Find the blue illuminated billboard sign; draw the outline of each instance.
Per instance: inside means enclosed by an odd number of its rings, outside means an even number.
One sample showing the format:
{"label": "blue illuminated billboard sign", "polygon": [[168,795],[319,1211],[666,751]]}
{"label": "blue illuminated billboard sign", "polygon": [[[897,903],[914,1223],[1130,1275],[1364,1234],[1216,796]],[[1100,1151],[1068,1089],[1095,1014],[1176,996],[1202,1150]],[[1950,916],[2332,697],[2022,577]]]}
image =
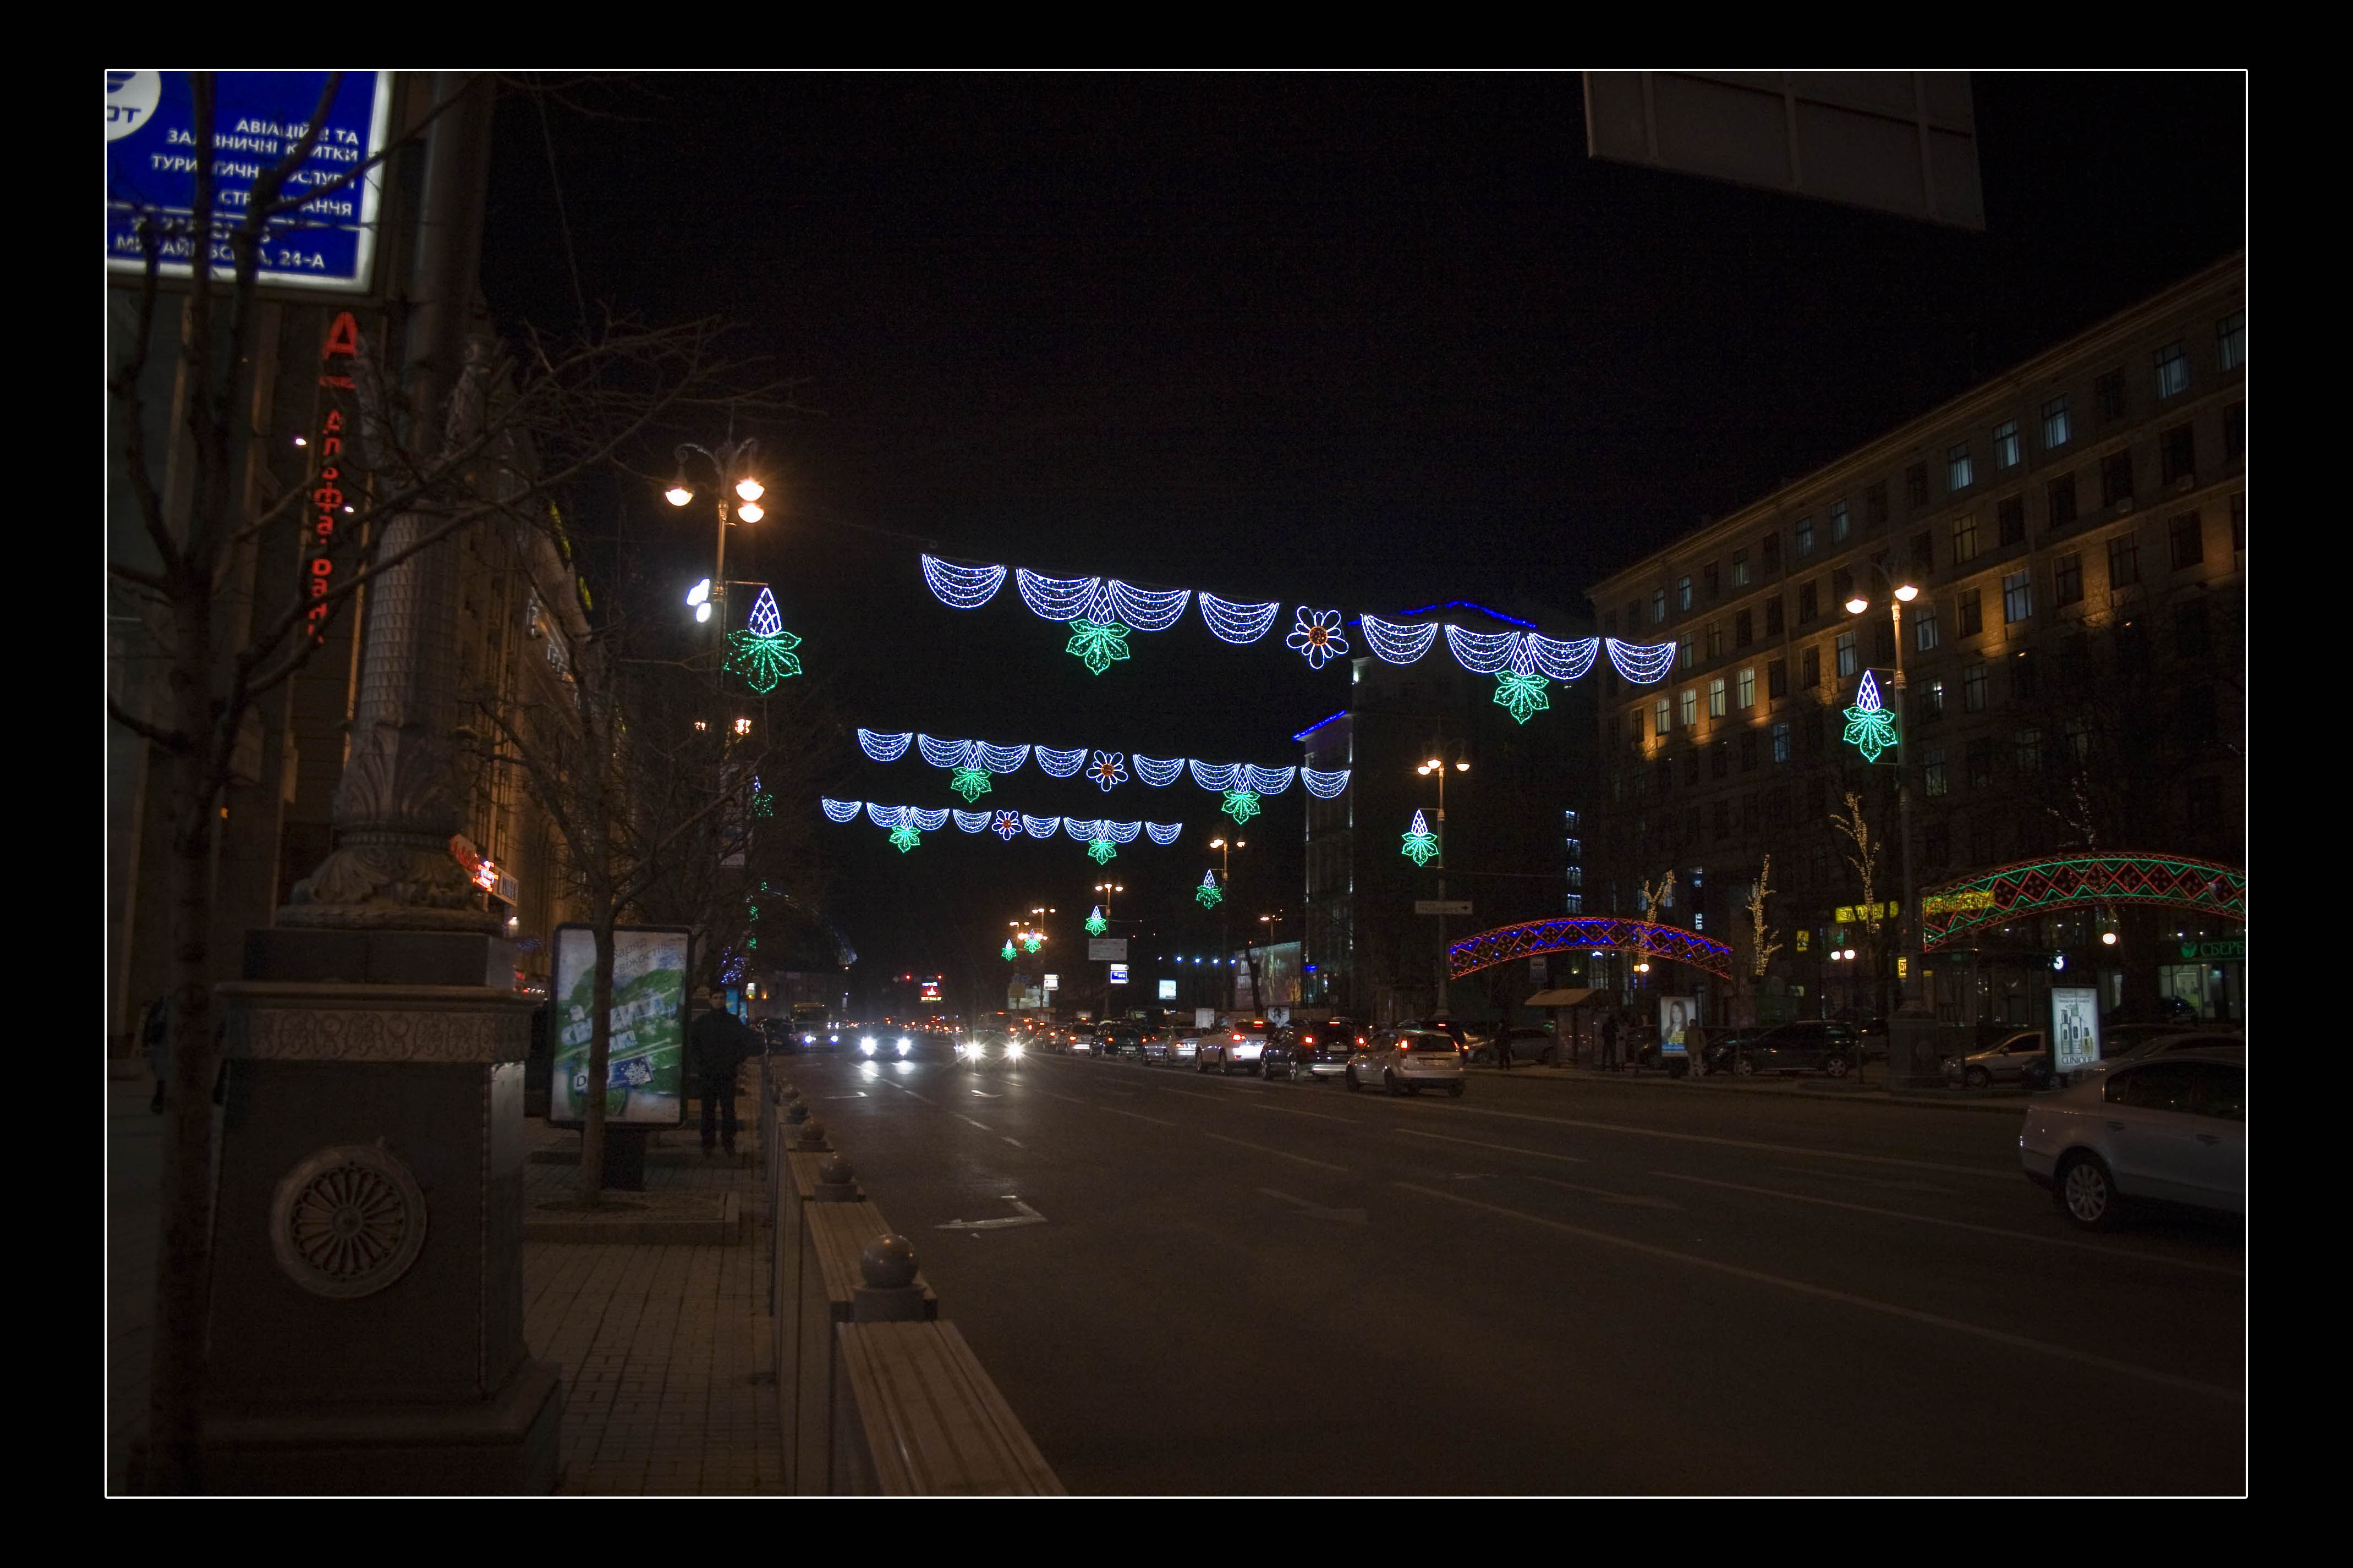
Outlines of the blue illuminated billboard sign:
{"label": "blue illuminated billboard sign", "polygon": [[[271,228],[264,244],[260,278],[265,283],[351,291],[368,288],[382,198],[380,171],[369,163],[385,145],[391,106],[391,72],[345,72],[310,153],[288,182],[290,196],[308,188],[333,186]],[[142,218],[153,218],[160,231],[160,271],[166,277],[189,277],[196,169],[192,72],[107,70],[107,258],[110,270],[137,272],[144,267],[139,232]],[[216,216],[222,226],[237,222],[257,181],[297,144],[319,105],[330,73],[322,71],[253,71],[215,73],[214,147]],[[216,241],[213,263],[226,272],[231,264],[227,244]]]}

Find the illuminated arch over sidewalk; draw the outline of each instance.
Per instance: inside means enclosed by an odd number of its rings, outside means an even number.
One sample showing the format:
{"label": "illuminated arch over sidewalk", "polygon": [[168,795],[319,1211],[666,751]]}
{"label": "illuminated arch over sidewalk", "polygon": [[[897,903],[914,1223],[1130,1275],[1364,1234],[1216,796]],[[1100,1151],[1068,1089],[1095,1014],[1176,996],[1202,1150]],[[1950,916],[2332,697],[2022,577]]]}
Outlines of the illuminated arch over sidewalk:
{"label": "illuminated arch over sidewalk", "polygon": [[2056,910],[2124,904],[2157,905],[2190,915],[2244,922],[2244,869],[2182,856],[2127,852],[2055,857],[1999,867],[1973,878],[1939,884],[1924,890],[1920,902],[1923,952],[1933,951],[1970,931]]}
{"label": "illuminated arch over sidewalk", "polygon": [[1515,959],[1553,953],[1615,950],[1684,963],[1727,981],[1731,978],[1731,954],[1725,945],[1682,928],[1612,917],[1574,917],[1528,922],[1481,931],[1450,945],[1447,954],[1450,976],[1457,978]]}

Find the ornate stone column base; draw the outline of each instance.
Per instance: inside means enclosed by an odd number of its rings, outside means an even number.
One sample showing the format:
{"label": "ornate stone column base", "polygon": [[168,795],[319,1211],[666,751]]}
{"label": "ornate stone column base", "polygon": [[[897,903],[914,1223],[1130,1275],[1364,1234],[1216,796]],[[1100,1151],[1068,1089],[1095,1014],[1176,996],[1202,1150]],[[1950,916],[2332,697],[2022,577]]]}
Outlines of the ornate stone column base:
{"label": "ornate stone column base", "polygon": [[548,1492],[554,1483],[561,1394],[554,1370],[530,1361],[522,1335],[522,1073],[533,1000],[482,980],[512,975],[508,944],[477,933],[257,931],[244,980],[220,985],[227,1068],[216,1218],[206,1444],[207,1488],[237,1492]]}

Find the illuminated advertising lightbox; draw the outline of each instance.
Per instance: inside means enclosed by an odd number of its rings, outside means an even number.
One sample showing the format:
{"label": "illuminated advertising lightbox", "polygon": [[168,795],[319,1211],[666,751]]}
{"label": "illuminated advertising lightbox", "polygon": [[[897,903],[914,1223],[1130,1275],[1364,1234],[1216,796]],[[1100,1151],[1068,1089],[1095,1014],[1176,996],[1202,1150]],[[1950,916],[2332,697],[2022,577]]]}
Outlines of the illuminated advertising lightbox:
{"label": "illuminated advertising lightbox", "polygon": [[1107,984],[1113,985],[1124,985],[1129,983],[1129,965],[1125,963],[1111,963],[1109,967],[1109,975]]}
{"label": "illuminated advertising lightbox", "polygon": [[2052,1069],[2058,1073],[2067,1073],[2088,1067],[2101,1058],[2098,1020],[2098,993],[2096,987],[2053,987],[2051,992],[2052,1008]]}
{"label": "illuminated advertising lightbox", "polygon": [[1660,1042],[1662,1052],[1668,1054],[1682,1053],[1685,1048],[1684,1036],[1687,1028],[1699,1022],[1699,998],[1688,996],[1662,995],[1658,998]]}
{"label": "illuminated advertising lightbox", "polygon": [[[684,928],[624,927],[615,929],[606,1115],[608,1124],[675,1126],[683,1121],[684,1045],[688,1022],[685,986],[691,956],[691,932]],[[551,993],[553,1068],[548,1121],[553,1125],[580,1125],[584,1118],[591,1044],[595,954],[594,932],[586,926],[567,924],[557,928]]]}
{"label": "illuminated advertising lightbox", "polygon": [[1177,994],[1177,983],[1172,979],[1160,979],[1157,984],[1158,999],[1164,1002],[1176,1001]]}

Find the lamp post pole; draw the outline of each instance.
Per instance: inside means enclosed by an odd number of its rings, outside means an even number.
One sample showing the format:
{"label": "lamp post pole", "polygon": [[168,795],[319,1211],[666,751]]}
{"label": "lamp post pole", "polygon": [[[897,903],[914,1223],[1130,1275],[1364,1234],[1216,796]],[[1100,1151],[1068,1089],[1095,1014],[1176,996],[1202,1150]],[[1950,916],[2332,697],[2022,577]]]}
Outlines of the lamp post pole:
{"label": "lamp post pole", "polygon": [[[1919,918],[1915,890],[1908,755],[1908,684],[1904,655],[1903,607],[1919,594],[1913,583],[1898,583],[1885,568],[1873,563],[1873,570],[1890,589],[1889,606],[1894,640],[1895,742],[1901,898],[1897,919],[1897,956],[1899,968],[1897,1016],[1916,1016],[1925,1012],[1918,948]],[[1889,1021],[1889,1071],[1892,1087],[1906,1087],[1900,1081],[1915,1076],[1913,1040],[1909,1029],[1899,1029],[1893,1017]],[[1846,606],[1858,616],[1868,609],[1868,599],[1857,598]],[[1878,991],[1877,998],[1883,1010],[1886,994]]]}
{"label": "lamp post pole", "polygon": [[716,476],[714,570],[711,591],[719,611],[713,617],[714,644],[723,641],[726,630],[724,561],[728,528],[733,521],[754,524],[765,514],[757,503],[765,489],[749,469],[757,450],[757,438],[748,437],[740,441],[725,440],[712,449],[694,443],[681,443],[674,449],[679,473],[664,497],[674,506],[685,507],[694,495],[685,478],[689,454],[696,455],[710,465]]}
{"label": "lamp post pole", "polygon": [[[1438,944],[1436,989],[1436,1016],[1450,1016],[1445,914],[1442,910],[1446,897],[1445,858],[1447,845],[1444,782],[1448,765],[1440,756],[1433,756],[1417,767],[1417,773],[1438,775],[1437,837],[1438,852],[1435,858],[1438,871],[1437,890],[1440,911],[1438,915]],[[1470,763],[1459,755],[1451,765],[1455,772],[1468,772]]]}
{"label": "lamp post pole", "polygon": [[1220,1005],[1222,1010],[1231,1012],[1233,1005],[1233,988],[1230,973],[1231,965],[1227,962],[1230,947],[1229,857],[1232,849],[1246,847],[1246,841],[1236,839],[1230,842],[1220,837],[1211,841],[1209,847],[1221,849],[1219,888],[1229,896],[1219,900],[1220,919],[1220,950],[1214,962],[1214,965],[1228,970],[1228,984],[1221,991],[1225,999]]}

